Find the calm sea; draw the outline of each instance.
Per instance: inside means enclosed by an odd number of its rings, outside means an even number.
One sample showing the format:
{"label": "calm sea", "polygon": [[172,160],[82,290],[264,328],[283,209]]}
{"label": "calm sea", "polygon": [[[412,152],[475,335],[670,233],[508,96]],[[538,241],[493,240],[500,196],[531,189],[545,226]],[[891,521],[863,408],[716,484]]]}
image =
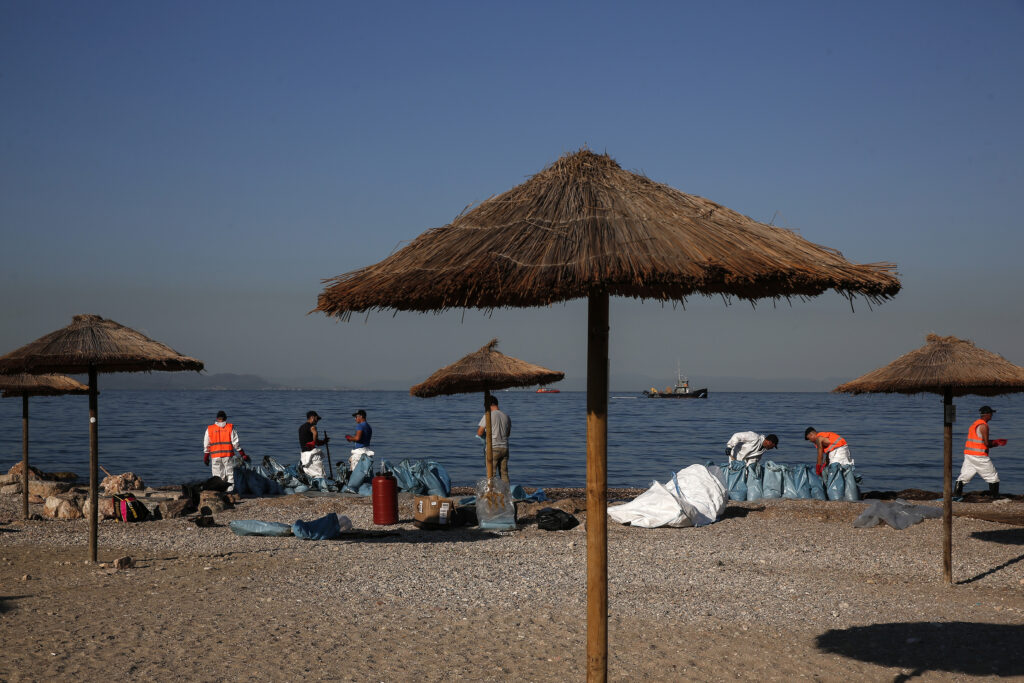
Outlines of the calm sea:
{"label": "calm sea", "polygon": [[[255,461],[268,454],[284,464],[298,461],[297,430],[308,409],[317,410],[332,441],[331,457],[336,461],[350,453],[342,436],[353,431],[352,411],[366,409],[374,432],[372,448],[378,456],[396,462],[404,458],[433,458],[444,465],[456,485],[472,485],[484,472],[483,446],[474,433],[482,413],[482,394],[419,399],[402,392],[296,391],[103,391],[100,375],[99,440],[100,464],[112,472],[134,471],[149,485],[177,484],[210,476],[202,461],[203,432],[218,410],[225,410],[236,427],[243,447]],[[819,393],[713,393],[708,400],[650,400],[638,394],[613,392],[609,401],[608,484],[615,487],[648,487],[652,480],[664,481],[683,466],[708,460],[724,462],[725,443],[734,431],[752,430],[780,435],[780,448],[768,454],[778,463],[814,463],[815,451],[802,437],[806,426],[839,433],[847,439],[866,490],[897,490],[910,487],[942,491],[942,407],[940,396],[863,395],[854,396]],[[527,486],[576,487],[585,486],[586,393],[537,394],[529,391],[498,392],[501,407],[512,419],[510,471],[513,482]],[[33,465],[47,471],[71,471],[88,481],[88,404],[85,396],[30,398],[30,458]],[[991,424],[991,438],[1008,438],[1008,446],[993,451],[1004,493],[1024,490],[1024,397],[1012,396],[987,398],[970,396],[957,399],[958,419],[954,426],[954,477],[959,470],[964,436],[979,407],[987,402],[998,410]],[[21,399],[0,400],[0,467],[4,473],[21,458]],[[977,477],[967,489],[986,488]]]}

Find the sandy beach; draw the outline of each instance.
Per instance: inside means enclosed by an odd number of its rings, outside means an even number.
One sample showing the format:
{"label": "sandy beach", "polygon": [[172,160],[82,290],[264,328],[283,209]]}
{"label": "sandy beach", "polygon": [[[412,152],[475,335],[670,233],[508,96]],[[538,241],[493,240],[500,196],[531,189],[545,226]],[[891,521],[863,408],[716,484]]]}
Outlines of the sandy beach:
{"label": "sandy beach", "polygon": [[[400,495],[400,525],[375,528],[368,499],[300,496],[246,500],[215,516],[218,526],[200,529],[189,517],[134,524],[102,521],[98,532],[101,563],[129,554],[136,566],[121,570],[88,564],[85,521],[20,521],[20,498],[5,495],[0,504],[0,681],[33,681],[130,677],[137,680],[348,680],[352,681],[457,680],[582,680],[585,676],[585,529],[545,532],[528,520],[515,532],[493,533],[470,528],[429,532],[412,526],[412,496]],[[852,527],[865,503],[778,500],[730,503],[722,521],[703,528],[645,530],[609,524],[609,678],[613,680],[947,680],[1024,677],[1024,500],[955,504],[953,587],[941,582],[941,520],[927,520],[906,530]],[[350,517],[356,531],[342,539],[326,541],[234,536],[226,525],[231,519],[311,520],[332,511]],[[581,490],[547,491],[551,494],[583,504]],[[630,497],[638,492],[619,490],[611,496]]]}

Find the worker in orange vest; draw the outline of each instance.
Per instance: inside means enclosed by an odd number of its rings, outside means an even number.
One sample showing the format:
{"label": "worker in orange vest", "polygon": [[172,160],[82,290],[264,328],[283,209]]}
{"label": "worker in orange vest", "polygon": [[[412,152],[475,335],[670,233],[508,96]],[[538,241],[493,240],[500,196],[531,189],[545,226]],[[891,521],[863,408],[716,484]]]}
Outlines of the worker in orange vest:
{"label": "worker in orange vest", "polygon": [[228,483],[227,491],[234,491],[234,470],[239,461],[235,454],[236,449],[243,462],[250,462],[250,458],[240,446],[237,432],[232,424],[227,422],[226,412],[222,410],[217,413],[215,423],[208,426],[204,436],[204,464],[212,467],[212,475],[220,478]]}
{"label": "worker in orange vest", "polygon": [[816,472],[819,476],[827,465],[834,462],[843,465],[854,465],[847,442],[843,437],[833,432],[820,432],[809,426],[805,431],[805,439],[813,443],[817,451]]}
{"label": "worker in orange vest", "polygon": [[991,462],[988,449],[1004,445],[1008,442],[1004,439],[989,440],[989,430],[988,423],[996,411],[986,404],[979,409],[979,418],[969,427],[964,448],[964,460],[961,471],[956,481],[953,495],[958,498],[962,496],[964,486],[978,473],[989,485],[989,491],[993,496],[997,496],[999,492],[999,479],[998,474]]}

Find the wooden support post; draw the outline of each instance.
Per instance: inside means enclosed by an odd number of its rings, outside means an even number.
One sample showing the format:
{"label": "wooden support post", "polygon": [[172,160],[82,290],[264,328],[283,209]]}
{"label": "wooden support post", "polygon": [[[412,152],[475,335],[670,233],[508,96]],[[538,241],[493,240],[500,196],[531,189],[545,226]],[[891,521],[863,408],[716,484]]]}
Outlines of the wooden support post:
{"label": "wooden support post", "polygon": [[587,518],[587,681],[591,683],[603,683],[607,677],[607,426],[608,388],[609,295],[605,292],[591,293],[588,302],[587,407]]}
{"label": "wooden support post", "polygon": [[23,431],[22,444],[23,456],[22,463],[23,465],[21,482],[22,486],[23,518],[27,520],[29,517],[29,410],[29,394],[26,392],[22,394],[22,421]]}
{"label": "wooden support post", "polygon": [[952,447],[953,411],[952,392],[951,388],[945,387],[943,396],[944,428],[943,464],[943,573],[944,579],[947,584],[952,583],[952,472]]}
{"label": "wooden support post", "polygon": [[91,506],[89,524],[89,561],[97,563],[98,513],[98,430],[97,371],[95,365],[90,365],[88,373],[89,383],[89,404],[90,422],[89,426],[90,446],[90,483],[89,498]]}

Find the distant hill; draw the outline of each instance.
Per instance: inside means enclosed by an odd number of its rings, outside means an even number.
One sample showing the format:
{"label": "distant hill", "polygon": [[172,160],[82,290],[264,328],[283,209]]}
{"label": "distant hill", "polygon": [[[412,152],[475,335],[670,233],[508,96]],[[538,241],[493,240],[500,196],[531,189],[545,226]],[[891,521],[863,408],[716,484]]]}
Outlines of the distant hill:
{"label": "distant hill", "polygon": [[[152,373],[119,373],[103,374],[98,381],[99,391],[112,390],[149,390],[162,391],[185,390],[265,390],[281,388],[258,375],[225,373],[209,374],[202,374],[191,372],[154,372]],[[87,380],[79,377],[79,381],[87,382]]]}

